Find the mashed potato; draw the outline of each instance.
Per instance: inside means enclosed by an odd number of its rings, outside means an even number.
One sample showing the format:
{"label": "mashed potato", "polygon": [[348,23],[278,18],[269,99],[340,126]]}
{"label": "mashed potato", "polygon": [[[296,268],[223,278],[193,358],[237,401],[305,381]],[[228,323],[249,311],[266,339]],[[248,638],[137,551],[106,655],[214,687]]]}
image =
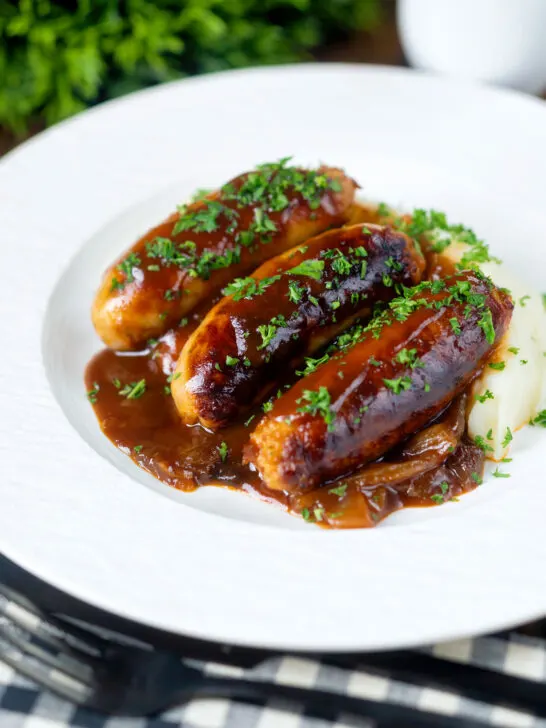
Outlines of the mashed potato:
{"label": "mashed potato", "polygon": [[[482,442],[488,458],[498,461],[506,456],[514,432],[528,423],[546,404],[546,320],[541,295],[533,291],[513,274],[505,263],[487,262],[479,265],[483,273],[489,276],[497,286],[510,289],[515,305],[510,326],[492,361],[474,383],[471,403],[468,414],[468,432],[473,439]],[[454,263],[459,262],[468,246],[463,243],[452,243],[441,253]]]}

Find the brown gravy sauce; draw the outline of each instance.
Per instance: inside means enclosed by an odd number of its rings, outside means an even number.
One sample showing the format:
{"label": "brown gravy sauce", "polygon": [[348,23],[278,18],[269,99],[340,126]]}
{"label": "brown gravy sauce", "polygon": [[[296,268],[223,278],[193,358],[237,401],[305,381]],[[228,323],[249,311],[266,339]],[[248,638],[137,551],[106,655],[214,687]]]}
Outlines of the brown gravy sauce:
{"label": "brown gravy sauce", "polygon": [[[188,492],[205,485],[215,485],[243,491],[320,525],[335,528],[371,527],[390,514],[404,507],[434,505],[451,500],[476,487],[483,473],[484,454],[463,435],[442,463],[415,477],[393,484],[362,485],[357,476],[340,479],[302,496],[267,490],[256,472],[242,462],[243,449],[261,413],[260,407],[240,421],[215,433],[201,427],[182,424],[173,402],[168,382],[182,346],[216,300],[189,315],[186,325],[169,331],[145,351],[121,353],[106,349],[95,355],[86,368],[85,379],[87,390],[98,390],[93,407],[103,433],[139,466],[167,485]],[[146,392],[133,400],[119,394],[123,386],[146,379]],[[351,222],[377,222],[377,216],[373,208],[357,205]],[[437,260],[427,255],[429,275],[445,275],[449,272],[440,266]],[[383,461],[386,465],[398,455],[389,453]]]}

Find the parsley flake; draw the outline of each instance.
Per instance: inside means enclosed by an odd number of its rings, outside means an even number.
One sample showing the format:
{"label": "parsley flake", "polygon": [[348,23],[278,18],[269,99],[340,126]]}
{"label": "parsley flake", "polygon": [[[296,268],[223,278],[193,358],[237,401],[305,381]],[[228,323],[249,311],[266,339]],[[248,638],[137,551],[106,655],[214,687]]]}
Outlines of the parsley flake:
{"label": "parsley flake", "polygon": [[331,400],[329,392],[325,386],[321,386],[318,391],[304,390],[301,398],[296,401],[300,405],[304,400],[308,403],[299,407],[297,411],[303,413],[308,413],[312,415],[320,414],[323,418],[329,431],[334,429],[335,414],[331,408]]}

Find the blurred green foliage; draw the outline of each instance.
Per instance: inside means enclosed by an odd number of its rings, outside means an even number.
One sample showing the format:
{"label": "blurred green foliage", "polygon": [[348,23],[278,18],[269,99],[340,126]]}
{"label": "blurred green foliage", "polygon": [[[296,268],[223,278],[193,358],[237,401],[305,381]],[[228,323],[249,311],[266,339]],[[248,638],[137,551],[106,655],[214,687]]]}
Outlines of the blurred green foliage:
{"label": "blurred green foliage", "polygon": [[89,105],[142,87],[192,74],[259,64],[281,63],[307,58],[309,50],[350,30],[375,28],[380,17],[380,0],[27,0],[0,0],[0,124],[18,133],[24,132],[31,121],[42,120],[50,124],[81,110]]}

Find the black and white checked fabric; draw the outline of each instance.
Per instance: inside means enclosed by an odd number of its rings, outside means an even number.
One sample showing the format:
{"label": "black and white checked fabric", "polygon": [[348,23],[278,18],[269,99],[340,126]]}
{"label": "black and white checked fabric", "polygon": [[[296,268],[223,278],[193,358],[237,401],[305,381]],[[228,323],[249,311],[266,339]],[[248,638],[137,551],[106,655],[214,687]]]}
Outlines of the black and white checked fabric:
{"label": "black and white checked fabric", "polygon": [[[197,700],[152,719],[110,718],[76,707],[41,690],[0,662],[0,728],[62,728],[67,727],[90,728],[353,728],[370,725],[365,719],[340,718],[334,723],[309,718],[300,712],[297,705],[290,706],[288,711],[273,703],[259,707],[222,700]],[[314,660],[284,657],[271,659],[250,670],[208,663],[205,668],[212,673],[256,678],[304,687],[325,688],[354,696],[401,703],[446,714],[477,718],[491,725],[509,728],[546,728],[546,720],[504,708],[462,698],[454,693],[412,686],[358,670],[333,667]],[[489,668],[511,675],[537,681],[546,684],[546,641],[511,632],[507,637],[487,637],[440,644],[422,650],[450,660]]]}

